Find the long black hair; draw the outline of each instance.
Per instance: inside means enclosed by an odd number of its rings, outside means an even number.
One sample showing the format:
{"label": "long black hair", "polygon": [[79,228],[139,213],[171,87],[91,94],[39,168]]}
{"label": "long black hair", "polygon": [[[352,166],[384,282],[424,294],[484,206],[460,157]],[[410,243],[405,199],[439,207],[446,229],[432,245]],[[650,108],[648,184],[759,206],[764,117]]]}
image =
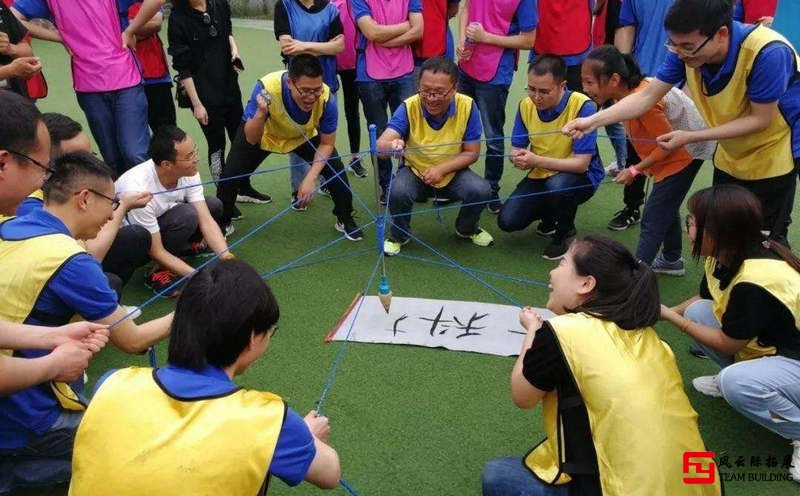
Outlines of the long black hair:
{"label": "long black hair", "polygon": [[660,319],[660,301],[658,284],[655,275],[647,264],[641,262],[621,243],[608,237],[591,235],[574,240],[571,248],[575,271],[582,276],[592,276],[596,282],[594,290],[583,303],[570,311],[583,312],[606,321],[612,321],[622,329],[633,330],[654,325]]}
{"label": "long black hair", "polygon": [[168,351],[168,360],[170,364],[194,370],[201,370],[208,365],[223,367],[233,364],[249,343],[253,333],[260,335],[266,333],[279,320],[279,306],[271,290],[254,269],[245,262],[233,259],[219,262],[212,267],[199,272],[190,279],[178,300],[172,325]]}
{"label": "long black hair", "polygon": [[612,45],[602,45],[592,50],[587,57],[587,61],[591,61],[589,66],[598,80],[607,80],[614,74],[618,74],[621,80],[629,89],[633,89],[639,86],[644,77],[638,64],[630,54],[622,54],[617,48]]}

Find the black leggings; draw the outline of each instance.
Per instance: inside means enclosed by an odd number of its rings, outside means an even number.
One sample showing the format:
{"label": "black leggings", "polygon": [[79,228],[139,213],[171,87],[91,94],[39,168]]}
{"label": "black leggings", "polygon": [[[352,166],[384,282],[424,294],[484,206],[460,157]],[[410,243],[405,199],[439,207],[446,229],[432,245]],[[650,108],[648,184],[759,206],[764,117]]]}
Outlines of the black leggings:
{"label": "black leggings", "polygon": [[338,71],[341,82],[341,86],[344,102],[345,117],[347,126],[349,145],[351,153],[356,153],[360,151],[361,133],[361,122],[359,110],[359,99],[356,81],[356,69],[346,70]]}
{"label": "black leggings", "polygon": [[[226,131],[231,144],[242,121],[243,109],[241,103],[232,105],[222,106],[206,107],[208,118],[208,125],[201,125],[201,129],[207,141],[208,147],[208,163],[212,178],[217,181],[225,165]],[[244,185],[250,184],[248,180]]]}

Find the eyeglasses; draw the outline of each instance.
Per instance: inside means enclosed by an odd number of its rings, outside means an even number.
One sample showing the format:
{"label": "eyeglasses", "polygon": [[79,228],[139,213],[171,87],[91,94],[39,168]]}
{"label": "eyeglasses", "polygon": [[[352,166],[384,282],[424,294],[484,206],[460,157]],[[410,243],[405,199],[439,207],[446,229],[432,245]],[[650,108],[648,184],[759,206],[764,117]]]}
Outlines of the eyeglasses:
{"label": "eyeglasses", "polygon": [[301,97],[313,96],[316,98],[320,97],[324,91],[324,87],[315,88],[311,89],[302,89],[296,86],[295,82],[291,81],[293,86],[297,91]]}
{"label": "eyeglasses", "polygon": [[50,178],[54,171],[51,162],[51,164],[46,165],[27,155],[10,149],[6,149],[6,151],[12,154],[16,155],[25,159],[29,161],[46,172],[44,178],[46,180]]}
{"label": "eyeglasses", "polygon": [[423,90],[419,90],[418,93],[421,98],[428,100],[432,100],[436,101],[445,99],[455,88],[455,85],[454,85],[444,92],[439,92]]}
{"label": "eyeglasses", "polygon": [[207,12],[203,12],[202,19],[205,25],[209,26],[209,31],[208,29],[209,36],[213,38],[218,36],[218,32],[215,25],[213,24],[211,15]]}
{"label": "eyeglasses", "polygon": [[672,53],[689,57],[696,55],[699,51],[703,49],[706,45],[716,34],[718,30],[717,30],[706,38],[699,46],[693,49],[688,49],[681,46],[674,44],[669,38],[664,44],[668,51]]}
{"label": "eyeglasses", "polygon": [[687,232],[688,233],[690,229],[691,228],[696,226],[694,216],[691,214],[687,214],[685,218],[685,228]]}
{"label": "eyeglasses", "polygon": [[193,162],[198,161],[200,157],[199,152],[197,148],[194,148],[193,152],[186,158],[182,159],[177,159],[174,161],[179,162]]}
{"label": "eyeglasses", "polygon": [[526,88],[526,92],[531,95],[548,96],[553,92],[552,88],[548,89],[534,88],[536,87],[527,86]]}
{"label": "eyeglasses", "polygon": [[[108,200],[111,202],[112,210],[113,211],[117,210],[120,205],[120,201],[118,198],[114,198],[110,197],[91,188],[87,188],[86,190],[92,193]],[[83,190],[74,193],[74,195],[80,194]]]}

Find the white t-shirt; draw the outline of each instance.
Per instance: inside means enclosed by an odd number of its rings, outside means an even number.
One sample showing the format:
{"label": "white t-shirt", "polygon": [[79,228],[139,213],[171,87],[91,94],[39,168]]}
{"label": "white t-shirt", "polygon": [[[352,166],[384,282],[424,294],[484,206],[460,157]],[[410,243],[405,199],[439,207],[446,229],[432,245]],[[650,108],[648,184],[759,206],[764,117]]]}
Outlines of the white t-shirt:
{"label": "white t-shirt", "polygon": [[[148,160],[124,172],[115,183],[116,193],[135,191],[147,191],[154,195],[150,202],[143,208],[130,210],[125,218],[125,223],[139,225],[148,230],[151,234],[159,232],[158,218],[169,210],[182,203],[190,203],[205,201],[204,192],[199,172],[193,176],[179,178],[176,188],[166,188],[160,182],[156,172],[156,165],[152,160]],[[178,189],[175,191],[164,192],[172,189]]]}

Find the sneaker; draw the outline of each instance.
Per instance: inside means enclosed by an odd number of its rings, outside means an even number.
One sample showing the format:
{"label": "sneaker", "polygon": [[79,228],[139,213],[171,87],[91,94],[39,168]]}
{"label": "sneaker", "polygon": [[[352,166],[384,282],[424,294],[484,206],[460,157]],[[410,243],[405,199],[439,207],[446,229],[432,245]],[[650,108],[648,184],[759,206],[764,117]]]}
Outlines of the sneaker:
{"label": "sneaker", "polygon": [[381,187],[381,194],[379,198],[379,203],[384,206],[388,204],[387,197],[387,190],[383,187]]}
{"label": "sneaker", "polygon": [[[244,215],[234,204],[232,212],[231,220],[240,220],[244,218]],[[237,196],[237,201],[239,201],[238,198]]]}
{"label": "sneaker", "polygon": [[698,377],[692,380],[692,384],[697,391],[707,396],[714,397],[723,397],[718,387],[718,375],[714,375],[712,376],[704,376]]}
{"label": "sneaker", "polygon": [[308,206],[299,204],[297,198],[296,193],[292,193],[291,205],[291,209],[295,211],[302,212],[304,212],[308,210]]}
{"label": "sneaker", "polygon": [[134,320],[141,317],[142,313],[140,308],[135,306],[120,305],[120,308],[123,310],[125,317]]}
{"label": "sneaker", "polygon": [[[165,269],[153,272],[145,276],[145,285],[158,294],[174,283],[178,276],[170,271]],[[167,298],[177,297],[180,293],[180,289],[176,288],[160,296]]]}
{"label": "sneaker", "polygon": [[492,197],[491,201],[487,204],[487,211],[491,214],[498,215],[503,205],[499,198],[499,195],[495,192]]}
{"label": "sneaker", "polygon": [[409,239],[408,238],[400,242],[387,238],[384,242],[383,247],[383,251],[386,256],[394,256],[398,255],[400,251],[402,246],[408,243]]}
{"label": "sneaker", "polygon": [[608,229],[616,231],[622,231],[627,229],[633,225],[639,223],[641,219],[640,209],[634,208],[625,207],[625,208],[615,213],[615,215],[608,224]]}
{"label": "sneaker", "polygon": [[227,224],[224,229],[224,230],[223,234],[226,239],[234,233],[235,231],[233,224]]}
{"label": "sneaker", "polygon": [[329,197],[331,196],[329,188],[326,186],[322,186],[324,187],[319,188],[319,194],[323,196]]}
{"label": "sneaker", "polygon": [[270,195],[258,192],[253,187],[241,189],[237,196],[236,201],[242,203],[250,203],[263,204],[270,203],[272,199]]}
{"label": "sneaker", "polygon": [[619,174],[620,170],[619,166],[617,162],[618,161],[613,161],[606,167],[605,168],[605,172],[607,176],[611,177],[615,177]]}
{"label": "sneaker", "polygon": [[340,232],[345,234],[346,238],[352,241],[359,241],[363,239],[363,232],[361,228],[357,225],[351,216],[348,217],[336,222],[335,229]]}
{"label": "sneaker", "polygon": [[350,161],[348,166],[349,170],[353,172],[357,177],[362,178],[366,178],[368,175],[367,169],[363,165],[361,162],[361,158],[357,157],[353,157]]}
{"label": "sneaker", "polygon": [[455,201],[451,198],[447,197],[435,197],[433,201],[433,205],[437,207],[441,207],[449,204]]}
{"label": "sneaker", "polygon": [[689,353],[695,357],[698,358],[703,359],[707,359],[708,357],[702,348],[695,342],[689,346]]}
{"label": "sneaker", "polygon": [[213,255],[213,251],[208,247],[204,240],[200,240],[198,241],[194,241],[190,243],[188,248],[181,253],[181,257],[191,257],[206,256]]}
{"label": "sneaker", "polygon": [[790,443],[793,445],[793,452],[791,460],[792,460],[789,472],[790,475],[795,482],[800,482],[800,440],[794,440]]}
{"label": "sneaker", "polygon": [[565,255],[569,248],[571,242],[576,233],[575,228],[566,233],[560,234],[554,234],[549,244],[545,248],[542,255],[543,258],[549,260],[559,260]]}
{"label": "sneaker", "polygon": [[471,235],[465,235],[460,233],[456,230],[456,235],[462,238],[469,239],[477,246],[486,247],[491,245],[495,242],[493,238],[488,232],[479,227],[477,232]]}
{"label": "sneaker", "polygon": [[662,254],[658,254],[651,264],[651,268],[654,273],[680,277],[685,275],[685,271],[684,261],[682,257],[675,261],[669,261],[664,258]]}
{"label": "sneaker", "polygon": [[538,225],[535,231],[539,236],[548,237],[554,235],[556,231],[556,224],[550,221],[546,221],[542,220]]}

